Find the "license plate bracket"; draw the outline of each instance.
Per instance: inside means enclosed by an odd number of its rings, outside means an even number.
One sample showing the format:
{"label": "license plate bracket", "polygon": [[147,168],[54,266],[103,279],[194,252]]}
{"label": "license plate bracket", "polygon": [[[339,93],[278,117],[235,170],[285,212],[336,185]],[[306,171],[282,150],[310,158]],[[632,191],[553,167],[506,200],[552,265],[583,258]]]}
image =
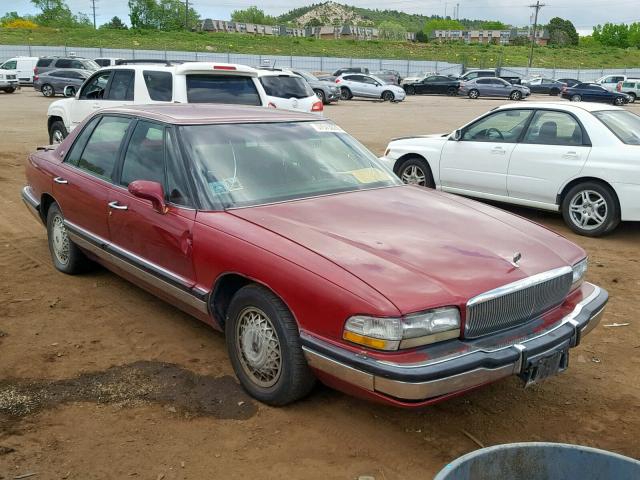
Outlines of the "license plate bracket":
{"label": "license plate bracket", "polygon": [[551,353],[538,358],[529,360],[523,369],[520,375],[525,384],[525,388],[531,385],[539,383],[565,370],[568,366],[568,362],[569,354],[568,349],[563,349]]}

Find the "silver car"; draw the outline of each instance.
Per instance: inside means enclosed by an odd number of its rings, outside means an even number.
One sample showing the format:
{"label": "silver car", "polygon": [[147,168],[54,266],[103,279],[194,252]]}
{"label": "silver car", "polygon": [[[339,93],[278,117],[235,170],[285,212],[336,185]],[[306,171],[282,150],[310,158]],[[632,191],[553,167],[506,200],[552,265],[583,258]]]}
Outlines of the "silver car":
{"label": "silver car", "polygon": [[480,97],[502,97],[517,101],[527,97],[531,94],[530,89],[526,86],[516,84],[512,84],[500,78],[494,77],[481,77],[470,80],[461,81],[458,93],[462,95],[466,95],[472,99],[476,99]]}
{"label": "silver car", "polygon": [[340,98],[340,89],[335,84],[320,80],[310,73],[300,70],[290,70],[291,72],[304,78],[314,91],[319,99],[326,105],[332,102],[337,102]]}
{"label": "silver car", "polygon": [[93,73],[92,71],[77,69],[60,69],[38,74],[34,76],[33,86],[36,91],[41,91],[45,97],[52,97],[58,94],[63,95],[66,86],[70,86],[72,90],[70,92],[77,91],[87,78]]}
{"label": "silver car", "polygon": [[340,87],[341,95],[341,99],[345,100],[349,100],[355,97],[374,98],[381,99],[384,101],[399,102],[404,100],[406,96],[404,89],[398,85],[388,84],[379,78],[373,75],[355,74],[350,73],[342,75],[335,80],[336,84]]}

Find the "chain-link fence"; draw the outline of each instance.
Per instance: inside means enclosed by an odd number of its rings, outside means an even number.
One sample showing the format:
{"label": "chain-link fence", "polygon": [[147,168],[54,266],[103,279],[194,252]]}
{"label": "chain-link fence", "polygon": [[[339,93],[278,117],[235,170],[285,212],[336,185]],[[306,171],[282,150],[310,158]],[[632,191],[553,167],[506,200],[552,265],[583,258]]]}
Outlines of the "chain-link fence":
{"label": "chain-link fence", "polygon": [[[266,63],[276,67],[286,67],[316,72],[331,72],[344,67],[364,67],[371,71],[386,70],[396,70],[403,76],[419,72],[435,72],[445,75],[457,75],[462,73],[466,67],[461,63],[452,63],[440,61],[383,59],[368,59],[329,57],[260,55],[252,55],[232,53],[198,52],[157,50],[93,48],[64,46],[0,45],[0,61],[17,56],[64,56],[73,55],[89,58],[111,57],[129,59],[142,59],[208,61],[234,63],[258,66]],[[640,78],[640,68],[600,69],[568,69],[513,67],[504,65],[500,67],[502,75],[526,77],[537,76],[552,78],[573,78],[583,81],[592,81],[604,75],[617,74]],[[493,62],[487,61],[475,67],[494,68],[500,66],[500,60]]]}

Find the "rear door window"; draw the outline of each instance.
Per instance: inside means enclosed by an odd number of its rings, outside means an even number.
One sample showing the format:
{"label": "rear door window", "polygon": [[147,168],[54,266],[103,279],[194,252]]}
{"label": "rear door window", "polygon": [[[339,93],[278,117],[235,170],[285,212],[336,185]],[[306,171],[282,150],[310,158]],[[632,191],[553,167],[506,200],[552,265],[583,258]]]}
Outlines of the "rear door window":
{"label": "rear door window", "polygon": [[104,116],[93,131],[77,163],[78,168],[100,178],[110,181],[112,176],[114,167],[123,141],[131,120],[128,118],[112,116]]}
{"label": "rear door window", "polygon": [[109,89],[105,97],[106,100],[133,101],[134,97],[134,70],[114,70],[109,87]]}
{"label": "rear door window", "polygon": [[120,184],[125,187],[135,180],[145,180],[157,182],[164,186],[165,184],[164,165],[163,161],[164,157],[164,126],[145,121],[139,121],[136,126],[129,142],[123,163]]}
{"label": "rear door window", "polygon": [[573,116],[565,112],[543,111],[538,111],[530,124],[524,139],[523,143],[541,144],[548,145],[557,145],[578,146],[583,144],[583,137],[582,128]]}
{"label": "rear door window", "polygon": [[[305,81],[299,77],[283,76],[277,75],[279,76],[266,76],[259,78],[264,88],[267,95],[279,98],[305,98],[314,95],[313,92]],[[375,83],[375,81],[367,77],[363,77],[365,83]]]}
{"label": "rear door window", "polygon": [[262,105],[260,97],[252,77],[229,75],[192,74],[186,75],[187,97],[189,103],[220,103],[250,105],[258,106]]}
{"label": "rear door window", "polygon": [[[58,59],[55,64],[56,69],[57,68],[72,68],[72,60],[70,59]],[[74,67],[77,68],[83,68],[81,67]]]}
{"label": "rear door window", "polygon": [[158,101],[163,101],[170,102],[172,99],[172,88],[173,78],[171,72],[159,71],[145,71],[143,73],[144,80],[151,100]]}

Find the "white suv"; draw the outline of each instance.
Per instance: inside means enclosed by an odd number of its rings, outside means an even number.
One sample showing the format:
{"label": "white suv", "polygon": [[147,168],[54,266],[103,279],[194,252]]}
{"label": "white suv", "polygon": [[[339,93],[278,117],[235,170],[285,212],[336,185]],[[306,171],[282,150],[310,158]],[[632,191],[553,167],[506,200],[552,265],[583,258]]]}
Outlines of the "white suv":
{"label": "white suv", "polygon": [[[74,97],[56,101],[49,106],[47,126],[51,143],[59,143],[90,114],[99,109],[123,105],[161,103],[165,102],[180,103],[222,103],[263,106],[267,108],[269,101],[261,84],[258,80],[258,70],[242,65],[206,62],[192,62],[179,64],[169,63],[138,63],[133,61],[121,65],[101,69],[88,78]],[[71,92],[65,89],[66,96]]]}
{"label": "white suv", "polygon": [[290,71],[285,71],[278,69],[259,69],[258,74],[259,80],[267,95],[268,99],[268,106],[274,108],[316,113],[321,114],[323,110],[323,104],[306,80],[300,76]]}

